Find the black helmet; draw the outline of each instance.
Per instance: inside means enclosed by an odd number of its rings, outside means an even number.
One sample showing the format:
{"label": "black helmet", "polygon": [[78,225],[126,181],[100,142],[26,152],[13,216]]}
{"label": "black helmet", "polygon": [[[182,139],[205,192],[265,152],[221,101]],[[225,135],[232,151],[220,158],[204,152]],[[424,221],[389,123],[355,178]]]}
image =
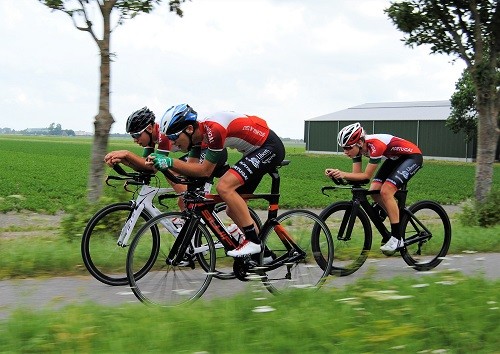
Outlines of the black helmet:
{"label": "black helmet", "polygon": [[130,134],[139,132],[145,129],[149,125],[155,122],[155,116],[153,112],[148,109],[147,107],[143,107],[143,108],[132,113],[128,118],[126,124],[126,132]]}

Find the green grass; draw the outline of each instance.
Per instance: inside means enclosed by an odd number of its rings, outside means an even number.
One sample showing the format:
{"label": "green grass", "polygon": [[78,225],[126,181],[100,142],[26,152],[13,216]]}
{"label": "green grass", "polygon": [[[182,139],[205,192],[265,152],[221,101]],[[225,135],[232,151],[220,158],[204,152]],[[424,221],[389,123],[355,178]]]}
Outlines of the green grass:
{"label": "green grass", "polygon": [[[249,291],[235,297],[208,301],[204,299],[185,307],[166,309],[150,308],[140,304],[122,304],[115,306],[100,306],[92,303],[59,307],[55,298],[52,306],[36,310],[19,308],[9,317],[0,321],[0,353],[51,353],[55,352],[102,353],[256,353],[383,353],[401,351],[412,353],[497,353],[500,333],[500,282],[447,272],[415,278],[398,278],[388,281],[363,278],[344,288],[335,287],[335,277],[328,278],[326,286],[318,292],[294,291],[275,297],[265,292]],[[0,171],[0,212],[30,210],[42,213],[68,212],[85,199],[91,138],[64,138],[0,136],[0,159],[4,162]],[[0,238],[0,279],[22,277],[88,274],[82,264],[79,241],[56,236]],[[322,174],[326,167],[350,168],[350,161],[343,156],[323,155],[305,155],[302,146],[288,147],[287,158],[293,162],[282,170],[282,208],[310,207],[322,208],[334,201],[350,198],[347,192],[333,192],[329,198],[320,194],[321,187],[330,183]],[[410,183],[409,203],[421,199],[433,199],[446,204],[457,204],[473,196],[474,164],[426,161],[424,169]],[[466,251],[500,252],[500,226],[485,229],[464,226],[452,219],[453,235],[450,254]],[[110,149],[128,149],[141,152],[129,139],[111,139]],[[105,188],[107,196],[111,200],[131,198],[119,189]],[[0,232],[34,231],[33,226],[0,226]],[[499,164],[495,168],[495,185],[500,185]],[[269,191],[269,181],[265,180],[259,191]],[[235,161],[239,154],[230,152],[230,161]],[[51,225],[38,231],[56,231]],[[371,252],[370,258],[379,256],[379,252]],[[255,312],[260,309],[272,310],[268,312]],[[76,233],[83,232],[83,223]]]}
{"label": "green grass", "polygon": [[[116,188],[105,187],[107,197],[100,203],[84,209],[76,207],[85,200],[91,138],[68,138],[7,136],[1,135],[0,159],[8,165],[0,170],[0,211],[23,210],[27,209],[41,213],[54,213],[60,210],[76,215],[69,220],[72,227],[67,237],[36,237],[7,239],[0,238],[2,253],[0,260],[0,278],[58,274],[80,274],[84,271],[79,250],[79,241],[87,220],[101,207],[118,199],[127,200],[132,196],[124,192],[119,182]],[[335,201],[350,198],[349,191],[330,192],[330,197],[320,194],[321,187],[331,183],[323,175],[323,170],[328,167],[350,168],[350,160],[342,156],[305,154],[302,146],[287,147],[287,158],[293,163],[281,169],[282,183],[281,208],[322,208]],[[424,168],[410,183],[409,203],[422,199],[432,199],[445,203],[456,204],[472,196],[474,176],[474,164],[426,160]],[[453,236],[449,253],[458,253],[468,250],[483,252],[500,252],[500,225],[484,229],[463,226],[452,218]],[[129,149],[141,153],[140,149],[128,139],[115,138],[110,141],[110,149]],[[33,231],[33,226],[4,227],[0,226],[0,232],[17,231]],[[270,189],[269,179],[265,179],[257,192],[266,192]],[[238,153],[230,152],[229,160],[234,163],[239,157]],[[495,185],[499,185],[500,169],[496,165]],[[54,227],[48,226],[38,231],[55,231]],[[251,202],[252,207],[259,208],[265,205]],[[373,244],[377,244],[378,236],[375,232]],[[378,251],[369,257],[379,257]],[[170,207],[176,209],[173,200]]]}
{"label": "green grass", "polygon": [[[85,200],[87,193],[87,180],[92,142],[91,138],[32,137],[0,135],[0,159],[3,165],[0,171],[0,212],[27,210],[48,213],[66,211]],[[324,168],[335,167],[350,171],[351,163],[347,157],[338,155],[319,155],[305,154],[303,146],[288,146],[286,158],[291,160],[291,164],[281,169],[281,196],[280,207],[285,208],[323,208],[331,202],[349,198],[350,194],[346,191],[331,192],[329,197],[321,195],[321,187],[333,184],[324,175]],[[446,162],[429,160],[424,162],[424,168],[409,183],[408,203],[424,199],[432,199],[444,204],[457,204],[473,196],[475,165],[471,163]],[[127,149],[140,154],[143,150],[127,138],[111,138],[108,150]],[[270,178],[266,177],[257,192],[270,192]],[[500,186],[500,164],[495,164],[494,185]],[[239,158],[240,154],[230,149],[229,161],[234,162]],[[105,187],[106,195],[113,195],[117,189]],[[264,208],[265,203],[257,203],[253,207]],[[168,184],[160,176],[163,186]],[[122,198],[130,198],[129,194]]]}
{"label": "green grass", "polygon": [[443,273],[415,278],[399,278],[389,281],[373,280],[368,277],[344,288],[326,286],[318,292],[294,291],[275,297],[265,292],[248,291],[235,297],[206,301],[202,299],[188,306],[163,309],[147,307],[141,304],[123,304],[116,306],[100,306],[93,304],[73,305],[58,309],[49,308],[37,310],[19,309],[8,319],[0,322],[0,351],[12,353],[46,353],[61,352],[94,353],[357,353],[489,353],[498,352],[498,339],[500,335],[500,282],[487,281],[481,277],[467,278],[455,273]]}

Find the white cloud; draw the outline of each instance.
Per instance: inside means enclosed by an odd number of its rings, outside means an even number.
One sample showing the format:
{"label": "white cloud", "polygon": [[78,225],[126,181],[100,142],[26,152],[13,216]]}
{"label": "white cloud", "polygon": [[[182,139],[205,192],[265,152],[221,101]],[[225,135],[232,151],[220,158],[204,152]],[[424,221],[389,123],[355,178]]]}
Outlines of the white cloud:
{"label": "white cloud", "polygon": [[[232,109],[245,113],[257,114],[269,120],[280,136],[302,138],[304,120],[313,117],[367,102],[410,100],[439,100],[449,98],[463,67],[462,63],[451,65],[448,58],[438,55],[430,56],[428,48],[409,49],[400,40],[403,35],[395,29],[382,10],[390,4],[390,0],[311,0],[194,0],[183,5],[185,16],[180,18],[169,12],[165,3],[150,14],[142,14],[120,26],[112,34],[111,49],[117,56],[111,68],[111,110],[116,120],[112,132],[124,132],[125,120],[131,112],[146,105],[160,117],[169,105],[187,101],[202,115],[215,110]],[[67,15],[53,11],[33,0],[0,1],[0,32],[3,50],[0,59],[0,83],[2,110],[0,126],[18,129],[49,126],[51,122],[60,123],[63,128],[92,131],[94,117],[98,110],[99,66],[98,48],[87,33],[76,30]]]}

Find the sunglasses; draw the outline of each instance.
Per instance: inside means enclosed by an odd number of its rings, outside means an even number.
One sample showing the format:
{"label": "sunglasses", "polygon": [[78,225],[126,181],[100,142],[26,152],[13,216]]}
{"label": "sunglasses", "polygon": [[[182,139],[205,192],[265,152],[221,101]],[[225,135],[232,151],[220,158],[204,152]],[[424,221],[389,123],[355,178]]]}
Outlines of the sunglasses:
{"label": "sunglasses", "polygon": [[139,139],[142,134],[147,128],[147,125],[145,128],[138,132],[132,133],[130,133],[131,137],[135,139]]}
{"label": "sunglasses", "polygon": [[179,137],[181,133],[182,134],[185,130],[186,129],[182,129],[182,130],[176,133],[171,134],[167,134],[167,138],[172,141],[176,141]]}

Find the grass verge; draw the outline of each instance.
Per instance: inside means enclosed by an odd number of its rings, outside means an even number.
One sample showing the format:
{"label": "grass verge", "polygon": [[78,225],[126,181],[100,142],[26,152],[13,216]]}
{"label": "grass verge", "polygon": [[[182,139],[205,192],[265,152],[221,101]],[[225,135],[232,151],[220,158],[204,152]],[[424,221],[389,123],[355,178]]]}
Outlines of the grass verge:
{"label": "grass verge", "polygon": [[454,272],[438,275],[429,275],[418,279],[398,278],[387,282],[365,278],[342,289],[324,288],[317,292],[298,290],[275,297],[265,292],[259,293],[250,291],[235,297],[208,301],[200,300],[188,306],[173,308],[152,308],[139,304],[125,304],[112,307],[99,306],[95,304],[72,305],[58,310],[46,309],[36,310],[18,309],[6,320],[0,322],[0,347],[2,352],[17,353],[89,352],[110,353],[166,353],[365,353],[369,352],[382,353],[398,352],[417,353],[490,353],[498,351],[498,339],[500,335],[500,282],[486,280],[480,277],[466,278]]}

